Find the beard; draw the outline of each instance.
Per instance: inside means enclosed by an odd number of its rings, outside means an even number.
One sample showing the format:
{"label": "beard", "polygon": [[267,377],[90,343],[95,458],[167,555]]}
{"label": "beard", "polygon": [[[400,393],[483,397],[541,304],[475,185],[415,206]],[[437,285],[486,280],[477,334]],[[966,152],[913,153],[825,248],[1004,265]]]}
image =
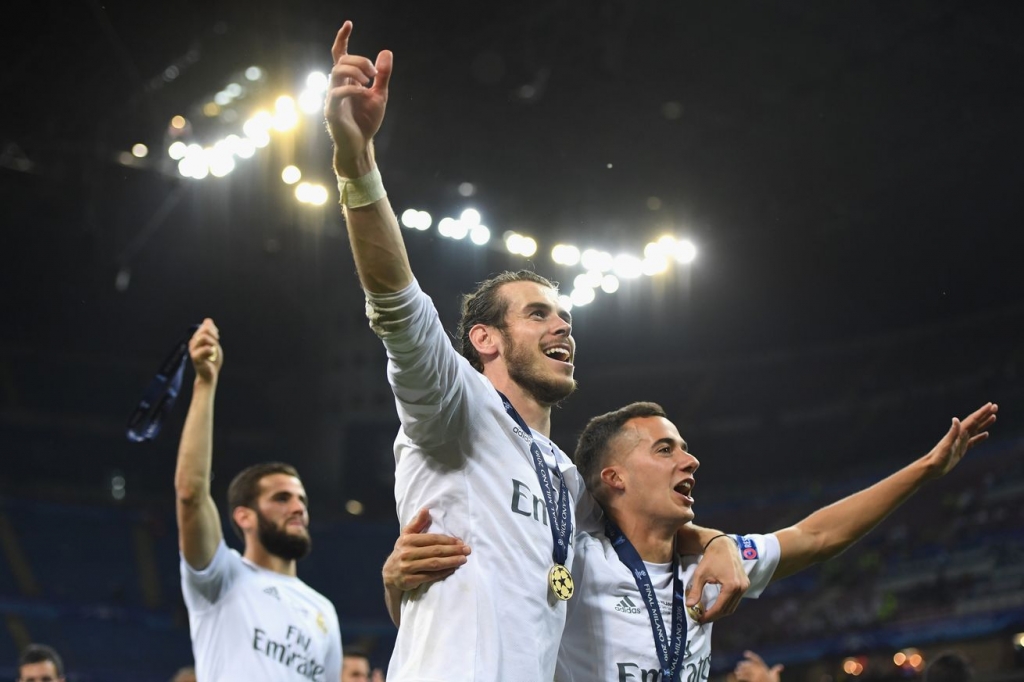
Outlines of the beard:
{"label": "beard", "polygon": [[541,404],[554,407],[574,392],[577,385],[572,377],[552,377],[545,374],[538,365],[536,359],[526,347],[518,345],[509,334],[502,332],[507,347],[505,359],[510,378]]}
{"label": "beard", "polygon": [[301,559],[308,555],[311,550],[311,540],[309,536],[294,535],[276,526],[257,510],[258,528],[258,538],[268,553],[286,560],[296,560]]}

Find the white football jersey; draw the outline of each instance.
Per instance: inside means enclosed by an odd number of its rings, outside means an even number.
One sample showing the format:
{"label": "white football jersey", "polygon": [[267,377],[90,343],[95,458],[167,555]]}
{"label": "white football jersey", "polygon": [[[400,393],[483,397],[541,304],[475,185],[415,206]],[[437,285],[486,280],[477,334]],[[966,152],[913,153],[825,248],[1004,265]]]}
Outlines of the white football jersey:
{"label": "white football jersey", "polygon": [[[415,282],[404,291],[387,295],[367,294],[367,312],[372,328],[383,339],[389,359],[388,373],[402,424],[395,443],[397,511],[404,526],[424,507],[430,510],[432,532],[461,538],[473,549],[467,563],[445,580],[405,594],[402,607],[401,624],[388,672],[388,682],[551,681],[566,615],[566,603],[555,598],[548,584],[553,544],[548,515],[529,448],[529,438],[506,412],[494,386],[454,349],[439,320],[434,305]],[[581,512],[574,503],[584,497],[587,519],[597,512],[572,461],[544,436],[534,433],[557,495],[559,475],[566,481],[574,530]],[[565,565],[572,569],[572,547]]]}
{"label": "white football jersey", "polygon": [[[631,571],[619,558],[611,543],[602,532],[577,538],[576,594],[569,603],[568,616],[559,654],[556,682],[670,682],[663,680],[649,614]],[[757,598],[768,584],[778,564],[780,553],[778,539],[773,535],[739,535],[741,556],[751,583],[744,597]],[[676,682],[700,682],[709,678],[712,624],[699,625],[687,614],[687,634],[684,656]],[[671,633],[672,619],[673,578],[670,564],[645,563],[660,606],[664,627]],[[684,586],[689,587],[700,556],[679,556],[678,570]],[[719,596],[720,586],[708,584],[704,588],[702,600],[706,610],[712,607]]]}
{"label": "white football jersey", "polygon": [[342,654],[340,630],[336,612],[331,602],[299,579],[262,568],[245,559],[222,540],[209,566],[198,572],[181,559],[182,591],[188,611],[197,678],[206,682],[253,682],[288,681],[337,682],[340,677]]}

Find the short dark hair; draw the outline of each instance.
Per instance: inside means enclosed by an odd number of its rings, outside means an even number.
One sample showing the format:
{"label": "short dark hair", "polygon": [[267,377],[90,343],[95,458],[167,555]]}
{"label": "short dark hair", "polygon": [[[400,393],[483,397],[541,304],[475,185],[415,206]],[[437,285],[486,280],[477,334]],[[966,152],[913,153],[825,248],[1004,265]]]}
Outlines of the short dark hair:
{"label": "short dark hair", "polygon": [[61,658],[55,649],[47,645],[41,644],[30,644],[22,653],[19,660],[19,678],[20,676],[20,668],[26,665],[38,663],[51,662],[55,669],[58,677],[64,677],[64,666]]}
{"label": "short dark hair", "polygon": [[614,437],[619,434],[626,423],[635,418],[654,417],[668,418],[663,408],[658,404],[651,402],[635,402],[616,410],[591,418],[579,437],[573,459],[591,494],[600,502],[604,502],[601,490],[600,472],[605,466],[609,453],[609,446]]}
{"label": "short dark hair", "polygon": [[233,513],[236,508],[240,506],[257,510],[257,502],[261,491],[260,484],[264,477],[275,474],[283,474],[297,478],[300,478],[296,469],[290,465],[279,462],[268,462],[250,466],[237,474],[230,484],[228,490],[228,514],[232,527],[239,538],[244,541],[244,534],[242,530],[234,520]]}
{"label": "short dark hair", "polygon": [[360,658],[365,660],[369,663],[370,656],[367,651],[357,645],[356,646],[346,645],[343,649],[343,658]]}
{"label": "short dark hair", "polygon": [[476,290],[462,296],[461,314],[456,334],[458,339],[458,350],[477,371],[483,371],[483,365],[480,357],[469,338],[470,331],[474,326],[481,324],[501,329],[505,328],[505,320],[508,310],[508,299],[500,293],[501,286],[517,282],[531,282],[557,290],[559,284],[529,270],[506,271],[479,283]]}
{"label": "short dark hair", "polygon": [[947,651],[935,658],[927,667],[924,674],[924,682],[971,682],[974,677],[973,669],[968,660],[958,652]]}

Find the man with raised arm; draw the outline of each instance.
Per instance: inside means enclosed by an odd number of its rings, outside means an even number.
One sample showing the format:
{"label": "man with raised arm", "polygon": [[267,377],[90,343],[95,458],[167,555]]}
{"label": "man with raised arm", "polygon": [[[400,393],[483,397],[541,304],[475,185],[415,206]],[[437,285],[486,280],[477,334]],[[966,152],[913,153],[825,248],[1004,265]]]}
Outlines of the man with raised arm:
{"label": "man with raised arm", "polygon": [[340,629],[333,604],[296,577],[296,563],[310,552],[309,519],[306,493],[294,467],[280,463],[263,463],[246,468],[231,481],[228,492],[228,511],[233,529],[244,543],[244,555],[228,548],[223,538],[220,518],[210,493],[214,399],[224,356],[217,327],[207,318],[189,341],[189,352],[196,374],[191,402],[179,446],[175,483],[183,596],[188,610],[197,678],[201,680],[296,681],[335,682],[340,678],[342,659]]}
{"label": "man with raised arm", "polygon": [[[401,427],[395,443],[397,507],[400,519],[407,524],[421,509],[430,508],[429,529],[472,544],[473,554],[452,578],[388,602],[401,624],[387,679],[408,682],[483,680],[547,682],[552,679],[566,614],[565,602],[573,592],[574,535],[579,526],[595,526],[597,514],[570,459],[549,440],[551,408],[573,392],[575,347],[569,314],[559,303],[555,286],[531,271],[507,272],[488,280],[464,298],[456,352],[448,338],[432,303],[414,279],[399,226],[387,198],[374,158],[372,139],[382,125],[393,64],[392,53],[382,50],[374,61],[348,53],[352,24],[347,21],[338,33],[332,51],[334,64],[324,112],[334,144],[333,160],[348,232],[372,327],[385,344]],[[707,567],[701,579],[719,581],[729,590],[719,614],[733,608],[747,581],[734,546],[716,555],[721,569]],[[683,542],[692,548],[715,532],[690,528],[683,533]],[[469,550],[459,541],[452,545],[461,563]]]}

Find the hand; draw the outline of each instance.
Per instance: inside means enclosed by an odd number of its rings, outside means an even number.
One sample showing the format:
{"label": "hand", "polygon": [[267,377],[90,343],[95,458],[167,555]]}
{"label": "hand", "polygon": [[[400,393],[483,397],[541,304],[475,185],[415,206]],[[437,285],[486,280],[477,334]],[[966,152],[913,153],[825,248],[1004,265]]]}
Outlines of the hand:
{"label": "hand", "polygon": [[325,107],[325,117],[334,145],[334,171],[341,177],[350,179],[362,176],[373,169],[371,142],[382,123],[388,97],[388,85],[392,71],[393,55],[388,49],[379,53],[375,64],[365,57],[348,54],[348,45],[353,26],[351,21],[346,21],[338,33],[332,49],[333,67]]}
{"label": "hand", "polygon": [[197,380],[213,384],[217,379],[224,360],[223,351],[219,343],[219,331],[212,319],[206,317],[198,330],[194,333],[189,342],[189,352],[196,374]]}
{"label": "hand", "polygon": [[998,404],[988,403],[962,421],[954,417],[949,431],[925,457],[932,478],[937,478],[946,474],[957,465],[969,449],[988,438],[989,433],[985,430],[997,421]]}
{"label": "hand", "polygon": [[423,508],[413,521],[403,529],[392,553],[385,562],[382,572],[385,585],[404,591],[411,590],[425,584],[445,579],[466,562],[471,550],[460,539],[445,535],[424,533],[430,524],[429,512]]}
{"label": "hand", "polygon": [[692,607],[700,602],[705,584],[718,584],[721,588],[720,594],[713,607],[700,617],[694,619],[699,623],[709,623],[729,615],[737,609],[744,594],[749,587],[750,582],[742,561],[735,541],[729,536],[710,542],[694,573],[692,584],[687,591],[686,602],[687,607]]}
{"label": "hand", "polygon": [[785,666],[778,664],[769,668],[762,658],[752,651],[745,651],[744,656],[746,660],[740,661],[734,669],[734,674],[738,682],[780,682],[780,674]]}

